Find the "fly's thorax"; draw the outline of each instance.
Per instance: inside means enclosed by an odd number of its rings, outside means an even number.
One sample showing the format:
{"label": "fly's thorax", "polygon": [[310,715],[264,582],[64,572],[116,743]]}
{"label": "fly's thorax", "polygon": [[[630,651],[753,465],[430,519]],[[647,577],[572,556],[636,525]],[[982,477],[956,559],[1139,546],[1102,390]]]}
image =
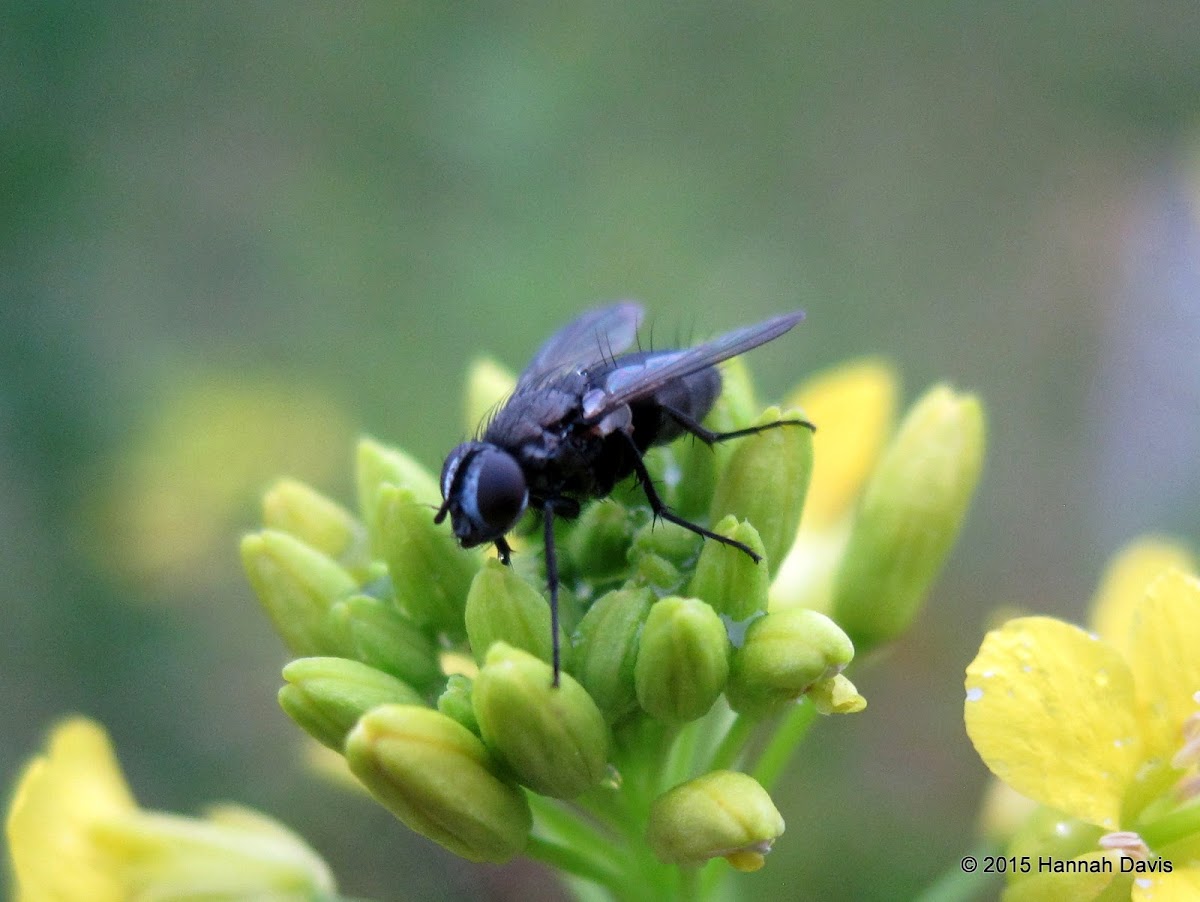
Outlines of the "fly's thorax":
{"label": "fly's thorax", "polygon": [[518,461],[505,450],[486,442],[469,442],[458,445],[448,456],[442,468],[441,485],[444,500],[443,511],[450,513],[454,534],[465,548],[499,539],[513,527],[527,506],[529,495],[524,474]]}

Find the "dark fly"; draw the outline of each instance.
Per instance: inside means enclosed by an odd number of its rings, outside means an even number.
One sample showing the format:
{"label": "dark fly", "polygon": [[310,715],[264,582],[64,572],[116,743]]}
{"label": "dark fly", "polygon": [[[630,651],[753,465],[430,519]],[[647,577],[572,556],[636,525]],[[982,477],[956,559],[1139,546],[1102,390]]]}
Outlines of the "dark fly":
{"label": "dark fly", "polygon": [[449,513],[455,535],[464,548],[492,542],[506,565],[512,552],[505,537],[530,505],[541,512],[552,621],[554,684],[558,684],[560,665],[558,629],[558,577],[553,528],[554,517],[576,518],[585,500],[607,496],[618,481],[633,474],[639,480],[654,514],[700,535],[739,549],[758,562],[760,557],[743,543],[724,537],[674,514],[659,497],[642,459],[648,449],[688,433],[710,444],[784,425],[813,426],[805,421],[791,419],[721,434],[700,425],[721,392],[721,377],[715,365],[781,336],[804,318],[799,310],[730,332],[690,349],[624,352],[634,344],[643,311],[636,303],[623,303],[587,312],[556,333],[540,349],[519,378],[514,391],[487,426],[480,440],[462,443],[448,454],[441,472],[442,503],[434,522],[442,522]]}

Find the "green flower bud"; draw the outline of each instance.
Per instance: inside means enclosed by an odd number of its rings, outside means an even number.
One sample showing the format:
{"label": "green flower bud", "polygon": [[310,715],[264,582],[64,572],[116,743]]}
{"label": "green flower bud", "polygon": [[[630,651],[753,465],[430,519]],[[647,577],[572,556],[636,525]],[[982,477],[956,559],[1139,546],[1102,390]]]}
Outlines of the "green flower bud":
{"label": "green flower bud", "polygon": [[[719,478],[735,452],[736,442],[718,443],[712,447],[694,438],[685,438],[672,446],[679,474],[672,506],[676,513],[689,519],[702,519],[707,516]],[[748,369],[741,358],[734,358],[721,365],[722,390],[713,408],[705,419],[705,425],[716,432],[732,432],[749,426],[760,411]]]}
{"label": "green flower bud", "polygon": [[757,397],[750,370],[742,357],[735,357],[721,364],[722,389],[711,415],[714,421],[713,428],[719,427],[719,431],[734,431],[748,427],[755,421],[762,409]]}
{"label": "green flower bud", "polygon": [[[710,520],[715,523],[730,514],[749,521],[758,531],[766,553],[766,563],[772,578],[795,540],[812,469],[812,434],[810,429],[797,425],[769,429],[742,439],[719,481],[710,511]],[[802,419],[798,411],[790,410],[785,413],[774,407],[764,412],[754,425]]]}
{"label": "green flower bud", "polygon": [[410,490],[384,484],[377,492],[380,546],[391,575],[396,598],[404,609],[418,624],[459,636],[463,630],[463,615],[467,594],[478,566],[479,558],[460,549],[451,534],[433,524],[434,510],[416,499]]}
{"label": "green flower bud", "polygon": [[326,624],[328,612],[334,603],[356,591],[357,583],[348,571],[324,554],[289,534],[271,529],[244,536],[241,547],[243,565],[250,583],[279,634],[294,654],[306,656],[334,653],[339,650],[336,637],[330,635]]}
{"label": "green flower bud", "polygon": [[512,391],[516,383],[516,378],[511,371],[486,356],[476,359],[470,366],[467,374],[464,411],[465,416],[464,423],[467,432],[472,433],[495,411],[497,407]]}
{"label": "green flower bud", "polygon": [[429,708],[401,705],[387,705],[373,709],[361,718],[347,739],[345,755],[352,771],[371,793],[408,827],[471,861],[505,862],[521,852],[527,843],[533,819],[523,791],[498,777],[493,762],[481,740],[454,720]]}
{"label": "green flower bud", "polygon": [[597,600],[580,622],[572,670],[579,682],[587,691],[611,724],[637,707],[634,674],[641,630],[650,610],[653,596],[649,589],[623,589],[608,593]]}
{"label": "green flower bud", "polygon": [[724,625],[714,610],[702,601],[691,598],[667,597],[653,604],[643,628],[635,666],[635,687],[638,700],[644,710],[657,719],[672,722],[684,722],[696,719],[706,713],[722,692],[728,676],[728,655],[729,643]]}
{"label": "green flower bud", "polygon": [[480,728],[474,712],[472,700],[473,690],[473,682],[470,677],[460,674],[453,674],[448,677],[445,689],[437,700],[437,707],[439,711],[453,719],[476,735],[480,735]]}
{"label": "green flower bud", "polygon": [[329,632],[338,636],[339,654],[357,660],[390,674],[422,690],[440,680],[442,676],[434,643],[413,621],[390,602],[359,594],[335,604],[329,614]]}
{"label": "green flower bud", "polygon": [[359,509],[368,529],[371,550],[378,554],[382,552],[379,536],[378,494],[382,485],[390,485],[409,490],[418,503],[437,506],[441,503],[440,487],[434,476],[412,458],[399,450],[385,446],[367,437],[358,442],[356,454],[356,480]]}
{"label": "green flower bud", "polygon": [[568,674],[562,673],[560,687],[553,687],[551,667],[534,656],[499,642],[492,645],[473,687],[473,705],[485,742],[509,767],[521,782],[538,793],[557,798],[573,798],[598,783],[605,776],[609,736],[603,716],[585,690]]}
{"label": "green flower bud", "polygon": [[348,567],[366,566],[366,527],[340,505],[299,481],[291,479],[280,479],[263,496],[263,523],[266,528],[288,533]]}
{"label": "green flower bud", "polygon": [[689,565],[694,561],[703,538],[695,533],[677,524],[666,521],[653,521],[646,524],[636,531],[629,554],[632,561],[646,554],[654,554],[678,567]]}
{"label": "green flower bud", "polygon": [[310,657],[293,660],[282,671],[287,684],[277,693],[280,706],[298,724],[321,743],[337,751],[341,751],[348,733],[363,714],[380,705],[390,703],[420,705],[424,702],[416,691],[395,677],[356,661],[333,657]]}
{"label": "green flower bud", "polygon": [[[735,621],[742,621],[767,609],[770,579],[767,567],[759,565],[738,549],[711,540],[705,542],[687,591],[689,595],[703,599],[715,610]],[[749,522],[740,521],[731,515],[722,519],[714,528],[714,532],[742,542],[761,555],[765,555],[765,549],[757,531]]]}
{"label": "green flower bud", "polygon": [[661,861],[687,866],[699,866],[715,857],[724,857],[739,871],[754,871],[762,867],[764,856],[784,830],[784,821],[764,788],[750,776],[732,771],[714,771],[680,785],[659,796],[651,805],[647,836],[652,851]]}
{"label": "green flower bud", "polygon": [[678,591],[684,579],[677,567],[665,558],[653,553],[645,553],[637,556],[633,573],[627,582],[628,587],[648,587],[660,592]]}
{"label": "green flower bud", "polygon": [[497,560],[486,560],[484,566],[476,573],[467,596],[465,618],[467,635],[476,660],[481,664],[493,642],[502,641],[548,662],[552,657],[551,617],[548,603],[535,588]]}
{"label": "green flower bud", "polygon": [[835,582],[831,614],[852,638],[860,653],[901,635],[917,615],[929,589],[938,574],[961,527],[982,468],[985,426],[981,405],[974,396],[957,394],[943,384],[930,389],[912,408],[867,484]]}
{"label": "green flower bud", "polygon": [[731,706],[735,711],[755,717],[765,716],[798,698],[818,681],[827,680],[840,673],[853,658],[854,650],[851,641],[831,619],[817,612],[801,608],[767,613],[748,627],[742,647],[734,652],[727,695]]}
{"label": "green flower bud", "polygon": [[818,712],[825,715],[858,713],[866,708],[867,700],[858,693],[854,684],[843,675],[839,674],[834,677],[816,682],[807,690],[806,695]]}
{"label": "green flower bud", "polygon": [[589,579],[596,581],[616,576],[624,572],[628,568],[627,556],[633,536],[633,529],[627,509],[617,502],[608,500],[586,506],[570,533],[565,544],[569,556],[579,571],[588,575]]}

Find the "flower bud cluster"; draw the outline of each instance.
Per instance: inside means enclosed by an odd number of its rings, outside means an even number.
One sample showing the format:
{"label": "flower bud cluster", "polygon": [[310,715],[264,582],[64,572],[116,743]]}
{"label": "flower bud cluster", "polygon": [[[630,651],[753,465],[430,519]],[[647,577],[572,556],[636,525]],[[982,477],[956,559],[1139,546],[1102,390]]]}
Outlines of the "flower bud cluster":
{"label": "flower bud cluster", "polygon": [[[433,523],[440,492],[431,474],[402,452],[364,439],[357,453],[358,514],[293,481],[282,481],[266,495],[264,529],[243,539],[242,556],[250,582],[282,638],[298,658],[285,668],[279,704],[311,736],[344,754],[351,770],[375,798],[413,829],[470,860],[500,862],[523,852],[554,863],[620,894],[634,881],[667,880],[653,868],[693,867],[720,856],[739,870],[755,870],[783,830],[783,821],[752,765],[750,736],[799,716],[860,711],[866,704],[844,674],[860,642],[872,645],[897,636],[911,621],[962,520],[978,471],[982,442],[978,404],[938,388],[920,403],[870,477],[861,507],[847,532],[823,613],[778,594],[777,586],[805,537],[801,522],[814,461],[814,436],[796,409],[761,411],[742,363],[725,367],[726,386],[707,422],[722,432],[793,420],[710,448],[688,439],[647,453],[646,463],[666,504],[755,554],[652,519],[638,488],[622,487],[558,528],[563,671],[559,686],[552,684],[552,635],[537,544],[516,530],[512,566],[457,545],[446,524]],[[658,860],[562,849],[597,824],[637,849],[648,842]],[[490,362],[471,373],[471,409],[487,409],[512,381]],[[448,667],[450,651],[469,652],[475,667]]]}

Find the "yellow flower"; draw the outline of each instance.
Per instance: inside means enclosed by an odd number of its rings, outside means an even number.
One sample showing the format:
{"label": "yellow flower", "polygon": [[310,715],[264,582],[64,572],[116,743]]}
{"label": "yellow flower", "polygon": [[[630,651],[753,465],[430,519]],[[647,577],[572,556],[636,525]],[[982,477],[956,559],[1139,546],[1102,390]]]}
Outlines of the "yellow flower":
{"label": "yellow flower", "polygon": [[[1106,630],[1099,636],[1050,617],[1020,617],[989,633],[966,673],[966,730],[986,766],[1011,788],[1058,813],[1049,823],[1036,817],[1013,838],[1037,863],[1040,851],[1053,848],[1052,860],[1104,859],[1112,863],[1106,875],[1053,873],[1039,867],[1011,882],[1005,900],[1040,899],[1053,890],[1073,899],[1128,898],[1142,902],[1198,898],[1200,879],[1200,580],[1170,565],[1188,563],[1185,553],[1161,541],[1142,541],[1115,559],[1098,596],[1093,619]],[[1052,837],[1070,832],[1075,839],[1066,846]]]}
{"label": "yellow flower", "polygon": [[6,829],[18,902],[126,902],[130,900],[240,900],[251,898],[272,902],[300,902],[332,896],[334,885],[325,863],[298,837],[278,823],[254,811],[230,805],[216,807],[203,819],[139,810],[122,775],[107,737],[101,726],[81,717],[62,722],[52,733],[45,753],[31,760],[20,777],[7,818]]}
{"label": "yellow flower", "polygon": [[208,372],[165,389],[163,400],[142,429],[137,431],[93,496],[88,497],[82,536],[100,566],[150,584],[207,585],[213,572],[223,572],[223,552],[229,534],[263,484],[281,469],[320,483],[334,477],[353,435],[335,399],[282,378]]}

